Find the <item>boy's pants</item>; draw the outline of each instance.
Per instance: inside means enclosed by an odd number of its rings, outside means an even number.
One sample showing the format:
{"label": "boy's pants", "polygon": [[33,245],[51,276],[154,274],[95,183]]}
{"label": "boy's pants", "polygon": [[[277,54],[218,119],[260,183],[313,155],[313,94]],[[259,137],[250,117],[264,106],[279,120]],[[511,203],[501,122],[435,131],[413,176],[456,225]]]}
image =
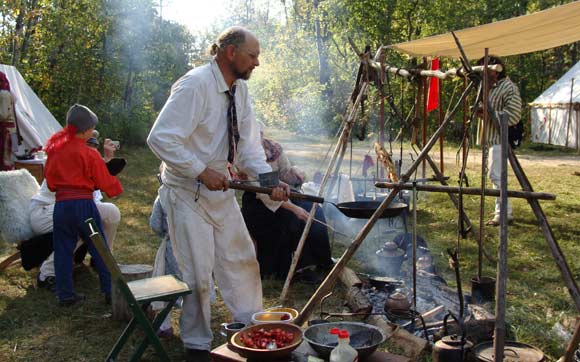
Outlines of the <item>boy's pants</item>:
{"label": "boy's pants", "polygon": [[59,301],[64,301],[72,299],[75,297],[73,286],[73,253],[79,237],[87,243],[89,252],[95,262],[95,266],[99,276],[101,292],[111,295],[111,276],[103,261],[94,246],[89,236],[88,227],[84,222],[89,218],[93,218],[97,225],[98,229],[106,244],[106,238],[103,231],[100,215],[93,200],[68,200],[66,201],[58,201],[55,205],[53,219],[54,224],[53,233],[54,262],[55,266],[56,288],[56,293]]}

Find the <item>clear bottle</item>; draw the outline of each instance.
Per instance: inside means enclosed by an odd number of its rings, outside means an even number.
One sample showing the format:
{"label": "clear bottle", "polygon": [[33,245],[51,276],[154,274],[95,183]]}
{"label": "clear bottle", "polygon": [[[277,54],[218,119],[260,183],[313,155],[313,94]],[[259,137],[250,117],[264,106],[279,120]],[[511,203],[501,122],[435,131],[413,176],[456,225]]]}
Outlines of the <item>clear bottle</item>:
{"label": "clear bottle", "polygon": [[334,348],[331,352],[330,357],[330,362],[352,362],[357,361],[358,353],[350,344],[350,340],[348,331],[344,330],[340,330],[338,337],[338,346]]}

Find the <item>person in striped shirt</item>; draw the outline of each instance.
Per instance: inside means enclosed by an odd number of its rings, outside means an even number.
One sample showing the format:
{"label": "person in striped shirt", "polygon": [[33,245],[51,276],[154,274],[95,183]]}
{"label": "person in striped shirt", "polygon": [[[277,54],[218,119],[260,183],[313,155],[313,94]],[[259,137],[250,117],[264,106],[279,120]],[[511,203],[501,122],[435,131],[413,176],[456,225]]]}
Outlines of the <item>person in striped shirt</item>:
{"label": "person in striped shirt", "polygon": [[[490,69],[488,72],[488,81],[489,87],[488,104],[490,109],[496,113],[498,117],[503,113],[507,115],[508,126],[514,126],[520,121],[522,104],[519,90],[517,85],[507,76],[505,64],[499,57],[491,55],[488,58],[488,65],[500,64],[502,67],[501,73]],[[485,142],[489,148],[488,159],[488,175],[493,185],[494,189],[500,189],[501,169],[501,142],[499,130],[494,126],[491,115],[485,125],[486,131],[485,139],[483,139],[483,125],[484,121],[481,116],[478,128],[478,144],[483,145]],[[494,216],[487,223],[487,225],[498,226],[500,222],[500,197],[495,199],[495,207]],[[508,221],[510,222],[514,220],[511,202],[508,200]],[[483,65],[485,59],[481,58],[478,62],[478,65]]]}

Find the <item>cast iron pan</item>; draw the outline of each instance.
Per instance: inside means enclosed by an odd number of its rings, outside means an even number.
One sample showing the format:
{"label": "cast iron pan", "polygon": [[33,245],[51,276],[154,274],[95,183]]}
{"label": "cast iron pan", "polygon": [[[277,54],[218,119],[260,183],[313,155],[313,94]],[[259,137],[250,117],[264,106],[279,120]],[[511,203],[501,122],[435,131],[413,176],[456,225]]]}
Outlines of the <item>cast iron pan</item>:
{"label": "cast iron pan", "polygon": [[[374,213],[381,203],[380,201],[357,201],[353,202],[347,202],[336,205],[339,210],[347,217],[363,219],[369,219]],[[384,218],[395,217],[399,215],[408,208],[408,204],[397,202],[392,202],[383,212],[378,218]]]}

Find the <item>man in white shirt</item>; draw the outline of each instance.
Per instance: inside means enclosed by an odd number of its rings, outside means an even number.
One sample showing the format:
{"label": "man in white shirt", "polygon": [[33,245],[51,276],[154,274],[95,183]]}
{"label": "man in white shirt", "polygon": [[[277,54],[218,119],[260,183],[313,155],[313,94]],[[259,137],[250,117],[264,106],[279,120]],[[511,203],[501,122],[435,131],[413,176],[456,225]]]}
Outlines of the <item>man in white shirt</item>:
{"label": "man in white shirt", "polygon": [[[171,94],[154,124],[147,141],[151,149],[165,164],[159,196],[163,208],[167,213],[168,229],[174,253],[185,282],[192,288],[192,294],[184,297],[180,326],[182,340],[186,350],[186,361],[208,361],[212,338],[210,304],[210,282],[213,273],[223,299],[236,321],[249,323],[252,314],[262,309],[262,293],[259,269],[253,245],[232,190],[228,190],[228,164],[247,174],[250,179],[257,179],[258,174],[271,171],[260,142],[259,129],[252,111],[246,83],[255,67],[259,65],[260,43],[250,31],[240,27],[232,27],[224,31],[212,46],[211,54],[215,56],[210,63],[190,71],[173,85]],[[287,201],[289,186],[281,182],[272,192],[269,207],[275,209],[280,206],[280,201]]]}

